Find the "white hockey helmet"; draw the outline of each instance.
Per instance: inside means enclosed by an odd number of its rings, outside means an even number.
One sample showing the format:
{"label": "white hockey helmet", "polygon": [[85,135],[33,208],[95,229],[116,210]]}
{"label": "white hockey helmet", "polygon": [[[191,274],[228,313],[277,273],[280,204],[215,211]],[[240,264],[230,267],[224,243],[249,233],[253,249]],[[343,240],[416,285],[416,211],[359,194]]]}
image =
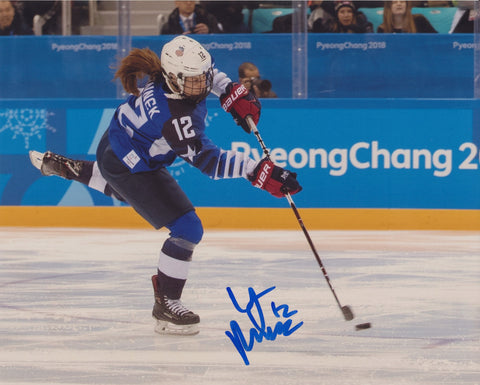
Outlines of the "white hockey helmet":
{"label": "white hockey helmet", "polygon": [[190,99],[198,102],[204,99],[210,92],[212,88],[213,76],[212,60],[210,55],[206,49],[199,43],[192,38],[182,35],[175,38],[163,46],[161,54],[161,65],[166,82],[172,92],[186,99]]}

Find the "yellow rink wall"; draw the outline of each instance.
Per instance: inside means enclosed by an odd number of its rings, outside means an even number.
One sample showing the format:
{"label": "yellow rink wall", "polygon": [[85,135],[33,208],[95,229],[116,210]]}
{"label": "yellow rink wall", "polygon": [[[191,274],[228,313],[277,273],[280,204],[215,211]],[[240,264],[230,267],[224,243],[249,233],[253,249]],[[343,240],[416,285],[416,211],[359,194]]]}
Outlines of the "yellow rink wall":
{"label": "yellow rink wall", "polygon": [[[339,209],[299,208],[300,214],[308,230],[321,230],[325,229],[342,230],[468,230],[476,231],[480,230],[480,210],[394,209]],[[149,224],[129,207],[76,207],[54,206],[0,206],[0,226],[53,227],[86,227],[109,228],[150,228]],[[200,207],[196,209],[206,229],[275,230],[298,229],[299,225],[292,210],[288,208],[216,208]]]}

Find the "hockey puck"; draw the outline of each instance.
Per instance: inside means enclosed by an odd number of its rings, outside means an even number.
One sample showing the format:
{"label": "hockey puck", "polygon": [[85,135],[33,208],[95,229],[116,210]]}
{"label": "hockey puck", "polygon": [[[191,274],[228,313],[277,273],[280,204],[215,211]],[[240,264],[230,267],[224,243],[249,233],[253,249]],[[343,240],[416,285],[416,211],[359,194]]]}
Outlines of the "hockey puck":
{"label": "hockey puck", "polygon": [[358,332],[358,330],[362,330],[366,329],[371,328],[371,323],[363,323],[361,324],[357,324],[355,327]]}

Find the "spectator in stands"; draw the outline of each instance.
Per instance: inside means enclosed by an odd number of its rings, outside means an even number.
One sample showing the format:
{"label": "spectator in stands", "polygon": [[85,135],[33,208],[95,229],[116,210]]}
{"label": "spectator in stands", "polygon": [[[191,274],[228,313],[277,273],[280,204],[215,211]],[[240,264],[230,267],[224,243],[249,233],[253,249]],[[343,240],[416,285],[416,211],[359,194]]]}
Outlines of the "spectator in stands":
{"label": "spectator in stands", "polygon": [[377,33],[438,33],[425,16],[418,14],[412,15],[411,11],[412,9],[412,3],[409,1],[402,1],[395,0],[391,1],[385,1],[384,7],[383,22],[377,29]]}
{"label": "spectator in stands", "polygon": [[272,30],[268,32],[277,33],[292,33],[293,29],[293,19],[294,15],[296,12],[300,12],[299,10],[295,10],[291,13],[287,13],[287,14],[276,17],[275,18],[272,23]]}
{"label": "spectator in stands", "polygon": [[480,15],[476,14],[474,7],[474,1],[458,1],[454,3],[456,3],[457,9],[456,13],[455,13],[449,33],[474,33],[474,27],[475,19],[479,19]]}
{"label": "spectator in stands", "polygon": [[[61,34],[62,32],[61,14],[62,2],[61,0],[49,1],[31,1],[24,2],[23,9],[23,14],[30,27],[33,27],[33,21],[35,16],[38,15],[42,17],[45,24],[42,26],[41,35],[54,34]],[[74,14],[72,11],[72,17]]]}
{"label": "spectator in stands", "polygon": [[236,1],[218,1],[201,1],[200,3],[207,12],[215,16],[220,25],[221,31],[224,33],[250,33],[251,31],[245,23],[243,13],[244,5],[248,2]]}
{"label": "spectator in stands", "polygon": [[196,4],[196,1],[175,1],[176,7],[169,16],[167,22],[162,27],[161,34],[169,34],[173,35],[188,34],[198,34],[221,33],[217,19],[213,15],[209,13],[201,6]]}
{"label": "spectator in stands", "polygon": [[0,1],[0,36],[23,35],[32,35],[33,33],[32,29],[24,22],[23,16],[20,11],[16,9],[16,8],[11,1]]}
{"label": "spectator in stands", "polygon": [[243,84],[248,90],[253,92],[257,98],[277,98],[276,93],[272,91],[272,85],[270,81],[266,79],[261,79],[258,67],[254,64],[250,62],[244,62],[239,66],[238,70],[239,82]]}
{"label": "spectator in stands", "polygon": [[367,20],[367,18],[363,12],[357,11],[353,1],[335,1],[334,11],[335,13],[333,18],[322,22],[313,23],[312,32],[343,33],[369,33],[373,32],[373,24]]}
{"label": "spectator in stands", "polygon": [[328,3],[334,4],[333,3],[320,0],[322,1],[311,1],[310,8],[311,12],[309,16],[307,21],[308,27],[308,31],[314,32],[314,30],[320,30],[321,26],[326,24],[333,19],[334,7],[329,8]]}
{"label": "spectator in stands", "polygon": [[[333,18],[334,10],[334,5],[333,1],[326,1],[321,0],[317,1],[309,1],[310,14],[307,20],[307,30],[311,32],[315,22],[321,24],[326,21]],[[273,20],[271,33],[292,33],[293,29],[293,18],[295,13],[300,11],[296,8],[292,13],[288,13],[277,17]],[[298,27],[302,29],[302,26]]]}

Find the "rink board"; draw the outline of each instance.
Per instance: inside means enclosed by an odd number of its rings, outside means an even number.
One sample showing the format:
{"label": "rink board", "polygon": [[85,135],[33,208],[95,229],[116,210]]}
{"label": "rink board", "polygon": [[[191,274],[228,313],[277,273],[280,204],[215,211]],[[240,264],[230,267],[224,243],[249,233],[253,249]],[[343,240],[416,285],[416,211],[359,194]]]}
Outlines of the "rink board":
{"label": "rink board", "polygon": [[[300,100],[263,100],[262,118],[258,128],[276,163],[297,173],[304,190],[294,197],[296,203],[306,214],[311,212],[313,226],[317,228],[402,228],[409,223],[414,228],[479,228],[480,195],[479,126],[478,121],[479,101],[471,99],[454,100],[400,99],[318,99]],[[96,144],[107,127],[118,101],[114,99],[90,100],[31,99],[31,100],[0,100],[0,206],[6,215],[1,215],[5,225],[26,221],[36,217],[36,208],[60,207],[115,208],[124,205],[82,185],[54,177],[43,177],[28,161],[28,150],[44,151],[48,149],[76,158],[95,159]],[[207,210],[204,220],[207,225],[229,227],[229,221],[241,227],[263,227],[263,223],[283,227],[283,220],[274,219],[292,216],[286,200],[273,198],[263,191],[254,188],[244,179],[213,181],[180,159],[170,166],[170,171],[199,210]],[[217,100],[208,100],[207,133],[222,148],[248,152],[255,160],[263,156],[254,135],[245,134],[220,107]],[[86,224],[100,225],[89,210],[78,209],[73,217]],[[23,216],[23,211],[13,214],[16,206],[32,211],[31,215]],[[114,223],[123,223],[127,226],[136,221],[115,219]],[[249,222],[252,215],[261,218],[253,224]],[[111,215],[98,210],[102,218]],[[54,214],[56,223],[63,214]]]}
{"label": "rink board", "polygon": [[[393,209],[308,209],[298,208],[304,224],[309,230],[453,230],[480,231],[480,210],[427,210]],[[129,207],[66,207],[0,206],[0,226],[64,227],[128,228],[152,228],[149,224]],[[200,207],[196,210],[205,228],[212,229],[278,230],[301,230],[291,208],[222,208]]]}

